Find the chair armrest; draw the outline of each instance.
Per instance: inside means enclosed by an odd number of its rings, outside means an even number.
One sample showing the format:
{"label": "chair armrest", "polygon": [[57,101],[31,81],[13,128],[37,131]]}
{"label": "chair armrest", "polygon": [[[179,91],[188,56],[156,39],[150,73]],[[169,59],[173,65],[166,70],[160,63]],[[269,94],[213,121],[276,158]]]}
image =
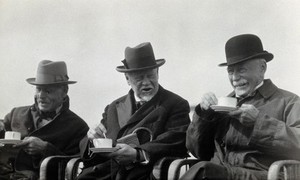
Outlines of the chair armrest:
{"label": "chair armrest", "polygon": [[78,171],[80,167],[80,163],[82,163],[83,162],[81,158],[79,157],[75,157],[77,158],[72,158],[67,164],[65,171],[65,179],[68,180],[72,180],[76,178],[74,177],[77,177],[80,172],[78,172]]}
{"label": "chair armrest", "polygon": [[300,179],[300,161],[294,160],[279,160],[281,161],[276,161],[270,165],[268,172],[268,180],[276,180],[283,175],[288,179]]}
{"label": "chair armrest", "polygon": [[200,161],[197,159],[177,159],[172,162],[171,163],[169,167],[168,174],[168,179],[177,180],[181,177],[180,176],[181,168],[186,165],[187,165],[187,169],[188,168],[193,165],[197,163],[198,162]]}
{"label": "chair armrest", "polygon": [[65,168],[69,160],[75,157],[77,157],[80,155],[74,155],[72,156],[50,156],[44,159],[41,164],[40,169],[40,180],[47,180],[52,179],[63,180],[65,177]]}
{"label": "chair armrest", "polygon": [[162,158],[156,162],[153,168],[152,173],[155,178],[159,180],[160,179],[165,180],[163,179],[168,179],[168,171],[170,163],[176,159],[179,159],[179,157],[164,157]]}

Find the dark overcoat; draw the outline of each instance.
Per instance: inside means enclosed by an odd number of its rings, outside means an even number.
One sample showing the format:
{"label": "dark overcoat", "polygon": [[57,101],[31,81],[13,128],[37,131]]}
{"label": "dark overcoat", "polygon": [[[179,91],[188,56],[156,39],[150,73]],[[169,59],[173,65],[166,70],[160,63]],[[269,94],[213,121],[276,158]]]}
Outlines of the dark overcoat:
{"label": "dark overcoat", "polygon": [[[148,137],[143,135],[139,136],[141,144],[139,147],[148,153],[150,162],[146,165],[140,164],[141,163],[134,164],[134,168],[131,169],[122,174],[122,179],[147,179],[153,167],[153,164],[160,158],[168,156],[182,157],[187,156],[187,151],[185,145],[186,130],[190,122],[189,113],[190,109],[187,101],[181,97],[169,91],[164,89],[160,85],[158,92],[151,100],[147,102],[139,109],[135,112],[134,98],[132,90],[126,95],[114,101],[105,108],[105,112],[103,114],[102,124],[107,128],[107,136],[115,141],[119,138],[132,133],[137,127],[145,127],[151,130],[153,134],[153,141],[147,143]],[[81,143],[81,152],[85,160],[86,167],[92,167],[87,169],[86,169],[82,176],[82,179],[89,176],[103,176],[96,172],[103,170],[103,164],[107,159],[95,156],[88,158],[88,141],[86,137]],[[114,179],[115,174],[122,168],[116,164],[112,159],[110,165],[104,167],[111,167],[111,171],[106,170],[106,172],[111,173],[112,177],[107,176]],[[100,179],[102,177],[96,177]]]}
{"label": "dark overcoat", "polygon": [[[230,116],[226,113],[215,112],[211,109],[207,110],[202,110],[200,105],[197,106],[191,123],[187,131],[187,147],[193,155],[202,161],[209,161],[222,166],[227,169],[227,176],[221,179],[239,180],[256,179],[267,179],[268,170],[271,164],[278,160],[291,159],[300,160],[300,98],[295,94],[279,88],[273,84],[271,80],[266,79],[262,86],[258,88],[255,94],[239,101],[238,106],[245,104],[250,104],[256,107],[260,111],[253,126],[244,126],[239,120],[240,116],[236,117]],[[190,179],[197,179],[200,171],[203,167],[203,162],[194,165],[186,174],[183,178]],[[230,96],[234,97],[234,92]]]}
{"label": "dark overcoat", "polygon": [[5,116],[4,121],[6,131],[16,131],[21,133],[21,138],[32,136],[40,138],[44,141],[48,142],[47,147],[42,155],[31,156],[26,153],[21,149],[18,153],[16,160],[15,166],[17,170],[29,170],[33,171],[38,172],[40,165],[41,161],[45,158],[52,155],[74,155],[79,153],[79,143],[81,139],[85,136],[89,128],[85,121],[69,109],[69,99],[67,98],[63,105],[61,112],[50,122],[41,128],[37,129],[35,125],[35,121],[38,117],[38,111],[35,105],[14,108],[10,113]]}

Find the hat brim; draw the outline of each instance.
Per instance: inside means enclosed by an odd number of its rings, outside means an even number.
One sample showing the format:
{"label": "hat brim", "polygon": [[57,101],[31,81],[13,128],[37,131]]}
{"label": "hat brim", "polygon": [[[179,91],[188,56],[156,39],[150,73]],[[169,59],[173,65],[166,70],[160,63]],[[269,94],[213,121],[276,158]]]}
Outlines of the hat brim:
{"label": "hat brim", "polygon": [[122,72],[133,72],[145,70],[152,69],[162,66],[165,62],[165,59],[160,59],[156,60],[156,65],[144,67],[142,68],[138,68],[128,69],[124,66],[117,66],[116,69],[117,71]]}
{"label": "hat brim", "polygon": [[51,83],[38,83],[36,82],[36,78],[29,78],[25,80],[27,81],[27,82],[32,85],[42,85],[40,86],[45,85],[58,85],[62,84],[60,85],[69,84],[74,84],[77,82],[75,81],[66,81]]}
{"label": "hat brim", "polygon": [[271,61],[273,58],[274,57],[273,54],[266,51],[261,53],[260,53],[244,58],[243,58],[239,60],[234,62],[235,63],[230,63],[228,64],[227,62],[219,64],[218,66],[220,66],[220,67],[232,65],[242,62],[255,58],[257,58],[261,57],[265,59],[267,63],[268,62]]}

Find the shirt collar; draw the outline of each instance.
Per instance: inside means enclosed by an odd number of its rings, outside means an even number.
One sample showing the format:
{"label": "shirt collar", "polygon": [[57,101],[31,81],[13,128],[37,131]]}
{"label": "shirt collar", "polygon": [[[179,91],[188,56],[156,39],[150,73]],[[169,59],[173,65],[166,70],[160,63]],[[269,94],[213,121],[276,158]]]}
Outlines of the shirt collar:
{"label": "shirt collar", "polygon": [[141,103],[142,104],[151,100],[153,97],[152,97],[148,100],[143,100],[137,96],[136,95],[134,92],[134,98],[136,102],[137,103]]}
{"label": "shirt collar", "polygon": [[[246,97],[253,96],[255,95],[257,89],[263,85],[264,81],[263,81],[255,87],[254,91],[247,95]],[[238,98],[240,98],[240,96],[236,95],[234,95]]]}
{"label": "shirt collar", "polygon": [[[273,83],[270,79],[266,79],[262,82],[264,83],[258,87],[257,92],[258,92],[266,99],[273,95],[278,89],[279,88],[275,85]],[[235,92],[233,91],[227,96],[231,97],[235,97]]]}

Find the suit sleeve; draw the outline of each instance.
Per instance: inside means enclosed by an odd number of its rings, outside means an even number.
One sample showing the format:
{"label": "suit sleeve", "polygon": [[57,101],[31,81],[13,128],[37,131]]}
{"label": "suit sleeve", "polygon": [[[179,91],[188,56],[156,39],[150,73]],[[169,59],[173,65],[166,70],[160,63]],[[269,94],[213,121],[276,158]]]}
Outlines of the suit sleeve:
{"label": "suit sleeve", "polygon": [[300,103],[299,98],[295,98],[284,106],[283,108],[279,103],[278,106],[273,109],[280,108],[284,109],[284,116],[282,119],[274,118],[263,112],[260,112],[253,130],[250,140],[249,144],[255,147],[261,151],[267,154],[273,155],[277,157],[281,157],[287,159],[296,159],[300,160]]}
{"label": "suit sleeve", "polygon": [[215,112],[211,109],[207,110],[202,110],[200,105],[196,106],[192,121],[188,128],[187,132],[186,143],[187,149],[196,157],[201,160],[208,161],[213,157],[215,150],[215,142],[218,138],[223,137],[226,131],[226,127],[228,127],[229,120],[226,115],[219,113]]}
{"label": "suit sleeve", "polygon": [[186,130],[190,122],[189,113],[190,110],[188,102],[186,100],[182,100],[174,104],[174,106],[167,110],[168,112],[166,113],[167,117],[162,117],[165,122],[165,127],[158,127],[156,129],[163,128],[162,133],[153,136],[157,137],[152,141],[141,145],[141,149],[143,149],[147,152],[149,156],[150,162],[156,161],[158,159],[162,157],[169,156],[173,156],[180,157],[187,156],[187,151],[185,146]]}

